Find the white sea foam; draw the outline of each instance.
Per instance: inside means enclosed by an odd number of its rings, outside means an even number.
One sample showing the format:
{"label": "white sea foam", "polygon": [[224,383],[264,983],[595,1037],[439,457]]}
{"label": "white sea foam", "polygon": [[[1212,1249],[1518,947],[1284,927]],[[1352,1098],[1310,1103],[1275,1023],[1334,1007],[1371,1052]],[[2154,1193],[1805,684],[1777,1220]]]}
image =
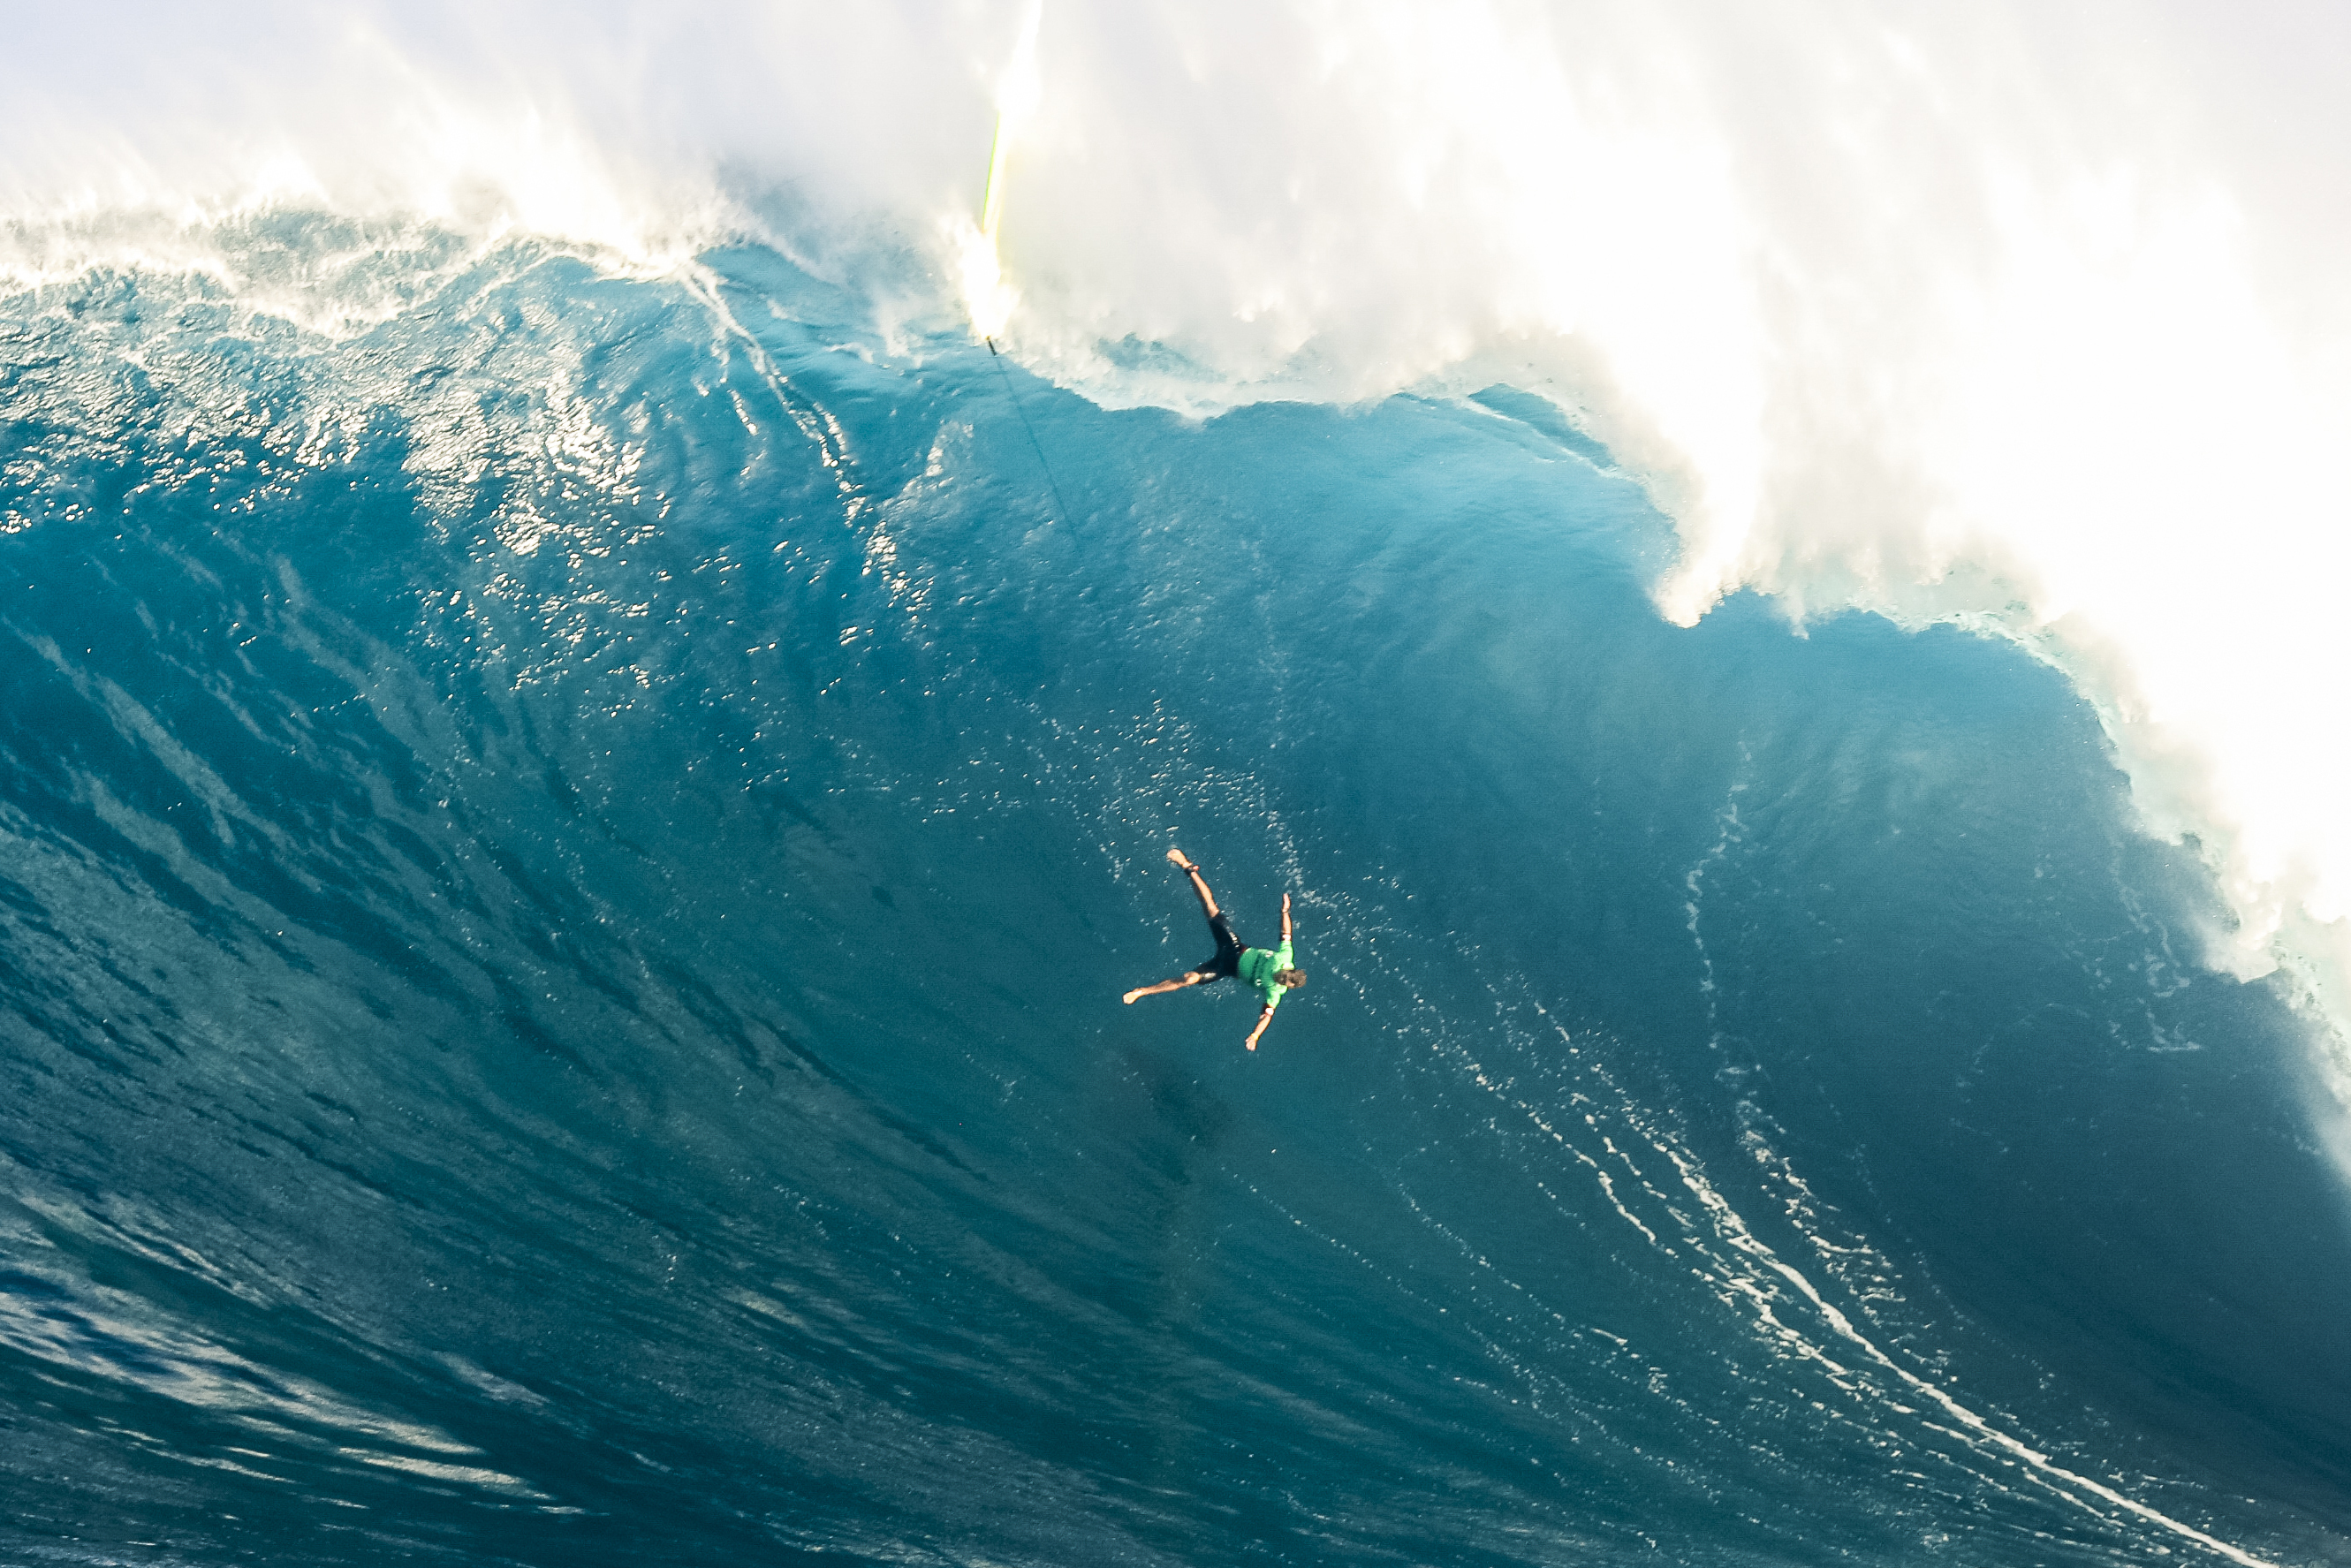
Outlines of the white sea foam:
{"label": "white sea foam", "polygon": [[[2153,831],[2197,836],[2237,918],[2209,939],[2209,961],[2248,977],[2286,962],[2338,1019],[2351,1017],[2351,831],[2337,593],[2351,540],[2333,466],[2351,423],[2351,15],[2314,0],[2240,8],[2164,0],[1879,6],[1851,0],[1581,0],[1569,4],[1034,3],[468,6],[55,7],[14,20],[0,155],[0,269],[21,285],[99,264],[251,270],[214,241],[220,228],[291,204],[420,223],[483,241],[526,231],[656,269],[732,231],[767,232],[820,267],[843,246],[913,247],[1034,366],[1103,401],[1208,410],[1263,395],[1351,399],[1510,380],[1556,398],[1648,481],[1685,543],[1657,602],[1685,622],[1740,585],[1768,590],[1802,617],[1854,605],[2015,637],[2065,668],[2103,715]],[[999,110],[1008,139],[1000,230],[987,244],[977,214]]]}

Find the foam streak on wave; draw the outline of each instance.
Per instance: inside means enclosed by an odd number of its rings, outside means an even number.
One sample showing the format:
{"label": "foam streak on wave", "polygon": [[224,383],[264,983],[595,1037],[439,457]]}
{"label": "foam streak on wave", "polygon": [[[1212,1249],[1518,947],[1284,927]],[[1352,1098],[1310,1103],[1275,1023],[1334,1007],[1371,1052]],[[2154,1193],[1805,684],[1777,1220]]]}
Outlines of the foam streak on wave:
{"label": "foam streak on wave", "polygon": [[[2097,1516],[2092,1498],[2247,1568],[2272,1568],[2267,1561],[2056,1462],[2051,1456],[2008,1432],[1882,1350],[1851,1317],[1756,1233],[1708,1178],[1702,1162],[1628,1098],[1604,1065],[1588,1058],[1540,1003],[1529,1003],[1574,1061],[1570,1071],[1601,1096],[1580,1092],[1573,1099],[1595,1112],[1584,1119],[1596,1128],[1602,1117],[1631,1127],[1646,1148],[1671,1165],[1680,1183],[1698,1201],[1702,1225],[1674,1205],[1667,1193],[1647,1180],[1605,1134],[1594,1134],[1609,1155],[1629,1169],[1648,1200],[1677,1222],[1684,1241],[1708,1263],[1726,1306],[1743,1306],[1782,1353],[1817,1364],[1836,1387],[1854,1398],[1871,1396],[1880,1408],[1907,1418],[1916,1413],[1859,1378],[1777,1312],[1775,1280],[1791,1288],[1834,1338],[1858,1352],[1865,1362],[1940,1411],[1961,1429],[1953,1436],[2000,1460],[2021,1462],[2054,1494]],[[1675,1250],[1626,1206],[1608,1171],[1537,1105],[1464,1057],[1457,1063],[1481,1090],[1504,1103],[1592,1174],[1614,1210],[1653,1247],[1670,1255]],[[1750,1133],[1750,1148],[1782,1183],[1802,1188],[1802,1182]],[[1818,1249],[1870,1255],[1865,1244],[1837,1248],[1809,1223],[1798,1228]],[[1731,1249],[1728,1259],[1706,1244],[1709,1239]]]}
{"label": "foam streak on wave", "polygon": [[1940,1388],[1895,1362],[1860,1332],[1842,1311],[1823,1298],[1804,1275],[1761,1243],[1707,1182],[1696,1164],[1662,1142],[1658,1150],[1674,1163],[1685,1185],[1699,1198],[1720,1238],[1783,1279],[1803,1297],[1830,1328],[1879,1367],[1935,1405],[1985,1444],[2024,1462],[2042,1476],[2087,1493],[2249,1568],[2268,1568],[2263,1560],[2162,1513],[2105,1485],[2057,1465],[2050,1457],[1996,1427]]}

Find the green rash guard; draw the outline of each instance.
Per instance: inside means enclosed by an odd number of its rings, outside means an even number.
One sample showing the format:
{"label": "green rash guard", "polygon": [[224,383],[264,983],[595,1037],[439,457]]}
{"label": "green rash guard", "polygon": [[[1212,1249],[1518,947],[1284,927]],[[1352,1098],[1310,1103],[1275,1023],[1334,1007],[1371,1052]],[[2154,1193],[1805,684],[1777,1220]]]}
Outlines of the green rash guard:
{"label": "green rash guard", "polygon": [[1254,987],[1262,992],[1266,1009],[1277,1008],[1289,990],[1274,978],[1276,972],[1294,967],[1291,942],[1286,937],[1278,949],[1270,950],[1256,947],[1245,948],[1238,962],[1238,977],[1244,985]]}

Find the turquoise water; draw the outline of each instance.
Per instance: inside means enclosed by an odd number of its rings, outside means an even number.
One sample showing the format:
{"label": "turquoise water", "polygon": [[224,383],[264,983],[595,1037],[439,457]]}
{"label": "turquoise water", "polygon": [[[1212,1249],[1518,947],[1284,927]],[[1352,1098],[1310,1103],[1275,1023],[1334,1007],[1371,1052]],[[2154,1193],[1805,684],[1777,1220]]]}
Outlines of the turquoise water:
{"label": "turquoise water", "polygon": [[[1533,398],[1259,404],[1206,422],[1095,408],[945,329],[883,335],[854,297],[756,247],[708,256],[709,287],[615,279],[525,248],[434,277],[386,324],[330,342],[187,279],[101,273],[5,302],[0,748],[0,1542],[26,1562],[695,1562],[1706,1563],[2330,1562],[2351,1551],[2351,1258],[2338,1184],[2303,1113],[2303,1027],[2275,994],[2196,969],[2189,932],[2219,917],[2191,856],[2142,838],[2095,718],[2055,674],[2001,644],[1850,615],[1796,629],[1751,597],[1677,630],[1647,598],[1673,539],[1639,489]],[[1169,846],[1200,860],[1246,940],[1270,940],[1288,890],[1310,980],[1251,1054],[1238,988],[1118,1003],[1209,948]]]}

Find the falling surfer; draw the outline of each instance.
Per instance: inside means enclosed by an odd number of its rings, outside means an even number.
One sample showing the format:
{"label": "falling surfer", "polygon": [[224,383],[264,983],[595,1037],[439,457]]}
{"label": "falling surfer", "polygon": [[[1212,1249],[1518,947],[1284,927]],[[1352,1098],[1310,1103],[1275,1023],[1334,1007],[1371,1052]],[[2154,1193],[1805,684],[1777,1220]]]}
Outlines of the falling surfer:
{"label": "falling surfer", "polygon": [[1210,983],[1230,976],[1261,993],[1264,1000],[1257,1023],[1245,1043],[1254,1052],[1278,1006],[1290,990],[1304,986],[1306,975],[1293,966],[1290,896],[1285,892],[1281,903],[1281,944],[1276,950],[1245,946],[1239,942],[1196,863],[1188,861],[1177,848],[1169,850],[1166,859],[1188,875],[1217,945],[1215,955],[1177,977],[1127,991],[1123,1000],[1130,1006],[1139,998]]}

